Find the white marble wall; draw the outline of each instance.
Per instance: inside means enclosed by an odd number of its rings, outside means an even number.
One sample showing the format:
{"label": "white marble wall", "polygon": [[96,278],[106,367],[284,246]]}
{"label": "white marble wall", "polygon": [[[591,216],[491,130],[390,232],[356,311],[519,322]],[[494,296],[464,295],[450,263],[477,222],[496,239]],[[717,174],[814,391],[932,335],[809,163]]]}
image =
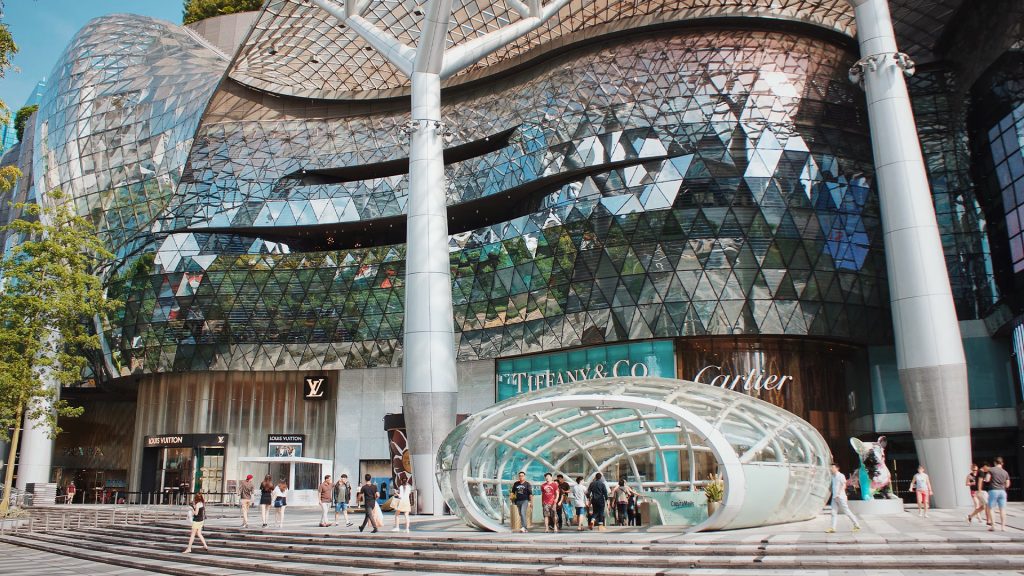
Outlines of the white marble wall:
{"label": "white marble wall", "polygon": [[[335,430],[335,475],[347,474],[354,479],[359,472],[359,460],[383,460],[391,457],[383,424],[385,414],[402,412],[402,373],[400,368],[374,368],[369,369],[350,369],[337,372],[339,385],[338,389]],[[457,364],[459,385],[458,400],[458,414],[472,413],[495,403],[494,364],[493,360],[472,361]]]}

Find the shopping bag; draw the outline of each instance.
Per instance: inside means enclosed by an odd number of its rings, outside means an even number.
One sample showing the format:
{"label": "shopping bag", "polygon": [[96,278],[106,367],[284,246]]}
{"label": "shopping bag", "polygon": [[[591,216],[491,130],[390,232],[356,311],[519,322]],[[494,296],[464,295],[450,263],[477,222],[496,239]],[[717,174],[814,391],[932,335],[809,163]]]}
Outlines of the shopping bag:
{"label": "shopping bag", "polygon": [[372,521],[375,527],[379,529],[383,527],[383,514],[380,506],[375,506],[371,514]]}

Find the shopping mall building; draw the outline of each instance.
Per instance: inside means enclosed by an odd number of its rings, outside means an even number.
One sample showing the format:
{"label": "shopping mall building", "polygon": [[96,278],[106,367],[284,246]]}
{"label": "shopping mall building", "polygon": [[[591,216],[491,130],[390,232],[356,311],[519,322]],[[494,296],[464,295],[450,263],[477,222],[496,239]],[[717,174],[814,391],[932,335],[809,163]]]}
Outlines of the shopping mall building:
{"label": "shopping mall building", "polygon": [[[457,380],[455,410],[462,418],[516,395],[607,376],[670,377],[743,392],[787,409],[816,427],[846,470],[855,462],[847,438],[888,436],[890,467],[906,482],[919,461],[910,427],[917,394],[906,396],[894,304],[901,289],[887,247],[872,138],[864,76],[877,64],[861,59],[854,9],[847,0],[755,0],[618,2],[573,0],[531,32],[479,58],[441,85],[443,155]],[[22,142],[2,158],[23,171],[12,198],[35,201],[57,186],[72,196],[79,213],[91,218],[117,260],[101,273],[120,311],[95,322],[104,342],[81,386],[62,390],[63,397],[86,408],[53,443],[28,433],[18,476],[96,488],[155,493],[184,484],[219,493],[268,465],[240,459],[282,455],[330,461],[335,474],[390,476],[410,468],[402,429],[414,383],[403,382],[403,329],[408,315],[437,313],[406,289],[410,146],[419,122],[410,116],[409,76],[375,43],[319,6],[328,0],[269,0],[261,11],[216,17],[184,27],[140,16],[118,15],[93,20],[74,37],[48,78],[44,99]],[[1015,477],[1022,452],[1021,380],[1024,325],[1024,13],[1017,0],[890,0],[891,12],[918,132],[968,372],[969,433],[975,461],[1004,455]],[[456,1],[446,44],[455,47],[521,20],[525,2]],[[408,46],[417,44],[425,8],[411,2],[370,2],[363,19]],[[455,423],[437,421],[435,445]],[[429,367],[405,366],[407,381]]]}

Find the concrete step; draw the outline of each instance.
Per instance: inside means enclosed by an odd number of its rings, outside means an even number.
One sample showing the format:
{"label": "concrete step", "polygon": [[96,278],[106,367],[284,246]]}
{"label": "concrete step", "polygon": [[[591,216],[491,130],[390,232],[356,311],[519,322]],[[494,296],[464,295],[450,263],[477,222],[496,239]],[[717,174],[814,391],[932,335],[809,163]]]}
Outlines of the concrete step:
{"label": "concrete step", "polygon": [[[585,555],[615,564],[622,561],[631,565],[648,563],[647,557],[680,556],[790,555],[797,556],[828,555],[839,552],[847,555],[880,553],[880,543],[829,541],[823,542],[752,543],[702,542],[670,543],[622,541],[576,537],[568,533],[562,540],[529,540],[525,537],[513,539],[496,538],[478,539],[443,537],[432,535],[386,533],[389,550],[394,554],[415,556],[433,551],[457,559],[469,554],[490,554],[506,552],[510,546],[521,546],[527,541],[532,557]],[[284,545],[323,548],[325,553],[331,550],[356,552],[379,548],[382,535],[348,532],[325,535],[313,535],[298,533],[209,527],[203,533],[224,542],[226,546],[245,548]],[[985,542],[967,540],[960,542],[928,542],[929,554],[968,555],[989,555],[994,554],[1024,556],[1024,541]],[[134,527],[132,534],[133,538],[163,541],[169,537],[180,537],[184,529],[182,525],[160,525]],[[898,556],[921,554],[920,545],[882,544],[885,554]],[[124,536],[118,528],[93,530],[101,535]]]}
{"label": "concrete step", "polygon": [[[424,542],[416,542],[403,534],[352,534],[315,538],[275,533],[243,533],[232,530],[209,529],[206,533],[212,552],[185,556],[179,553],[187,540],[187,527],[143,526],[138,527],[93,529],[21,536],[36,542],[98,553],[129,555],[136,560],[198,564],[204,568],[239,569],[247,567],[274,574],[363,574],[392,570],[472,574],[556,574],[564,576],[629,573],[639,576],[669,573],[675,570],[757,569],[794,570],[816,569],[845,570],[913,569],[917,571],[972,569],[978,565],[978,559],[962,552],[938,554],[929,548],[915,547],[916,553],[892,554],[889,546],[875,547],[871,554],[852,551],[841,545],[817,554],[774,552],[768,546],[757,553],[735,549],[732,553],[696,554],[679,546],[642,545],[643,553],[635,554],[608,543],[595,542],[592,549],[555,553],[537,551],[533,540],[518,540],[519,547],[471,552],[451,550],[452,545],[468,544],[448,537],[430,536],[425,543],[437,549],[422,549]],[[994,558],[991,548],[984,560],[987,567],[1009,569],[1024,563],[1019,545],[1016,550],[1000,550]]]}

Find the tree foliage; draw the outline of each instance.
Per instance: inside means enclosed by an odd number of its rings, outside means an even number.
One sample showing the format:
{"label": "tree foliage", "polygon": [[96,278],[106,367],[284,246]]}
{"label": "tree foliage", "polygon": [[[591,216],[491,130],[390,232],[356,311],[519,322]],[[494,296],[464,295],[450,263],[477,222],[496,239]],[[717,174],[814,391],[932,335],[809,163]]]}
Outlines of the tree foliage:
{"label": "tree foliage", "polygon": [[[4,485],[5,492],[9,490],[14,456],[18,449],[19,428],[22,420],[42,423],[52,437],[60,432],[57,417],[77,417],[83,411],[59,399],[59,391],[50,382],[66,385],[80,382],[88,362],[87,354],[100,348],[99,337],[91,332],[91,318],[113,312],[120,303],[106,299],[101,279],[94,272],[113,257],[96,234],[90,221],[76,214],[72,203],[58,189],[38,199],[40,203],[16,204],[13,209],[22,216],[0,229],[14,235],[16,244],[0,261],[0,439],[6,439],[9,429],[14,429]],[[0,504],[0,512],[4,511],[8,502],[6,492]]]}
{"label": "tree foliage", "polygon": [[19,109],[15,115],[14,124],[15,129],[18,140],[21,141],[23,137],[25,126],[28,120],[34,112],[38,110],[39,106],[37,105],[31,105],[29,106],[25,106]]}
{"label": "tree foliage", "polygon": [[[18,49],[15,43],[8,27],[5,23],[0,23],[0,79],[4,78],[7,70],[12,67],[11,57],[17,53]],[[6,112],[8,109],[2,100],[0,100],[0,122],[6,123]],[[0,9],[2,9],[2,3],[0,3]]]}
{"label": "tree foliage", "polygon": [[183,19],[184,24],[190,24],[210,17],[248,11],[260,10],[264,0],[185,0]]}

